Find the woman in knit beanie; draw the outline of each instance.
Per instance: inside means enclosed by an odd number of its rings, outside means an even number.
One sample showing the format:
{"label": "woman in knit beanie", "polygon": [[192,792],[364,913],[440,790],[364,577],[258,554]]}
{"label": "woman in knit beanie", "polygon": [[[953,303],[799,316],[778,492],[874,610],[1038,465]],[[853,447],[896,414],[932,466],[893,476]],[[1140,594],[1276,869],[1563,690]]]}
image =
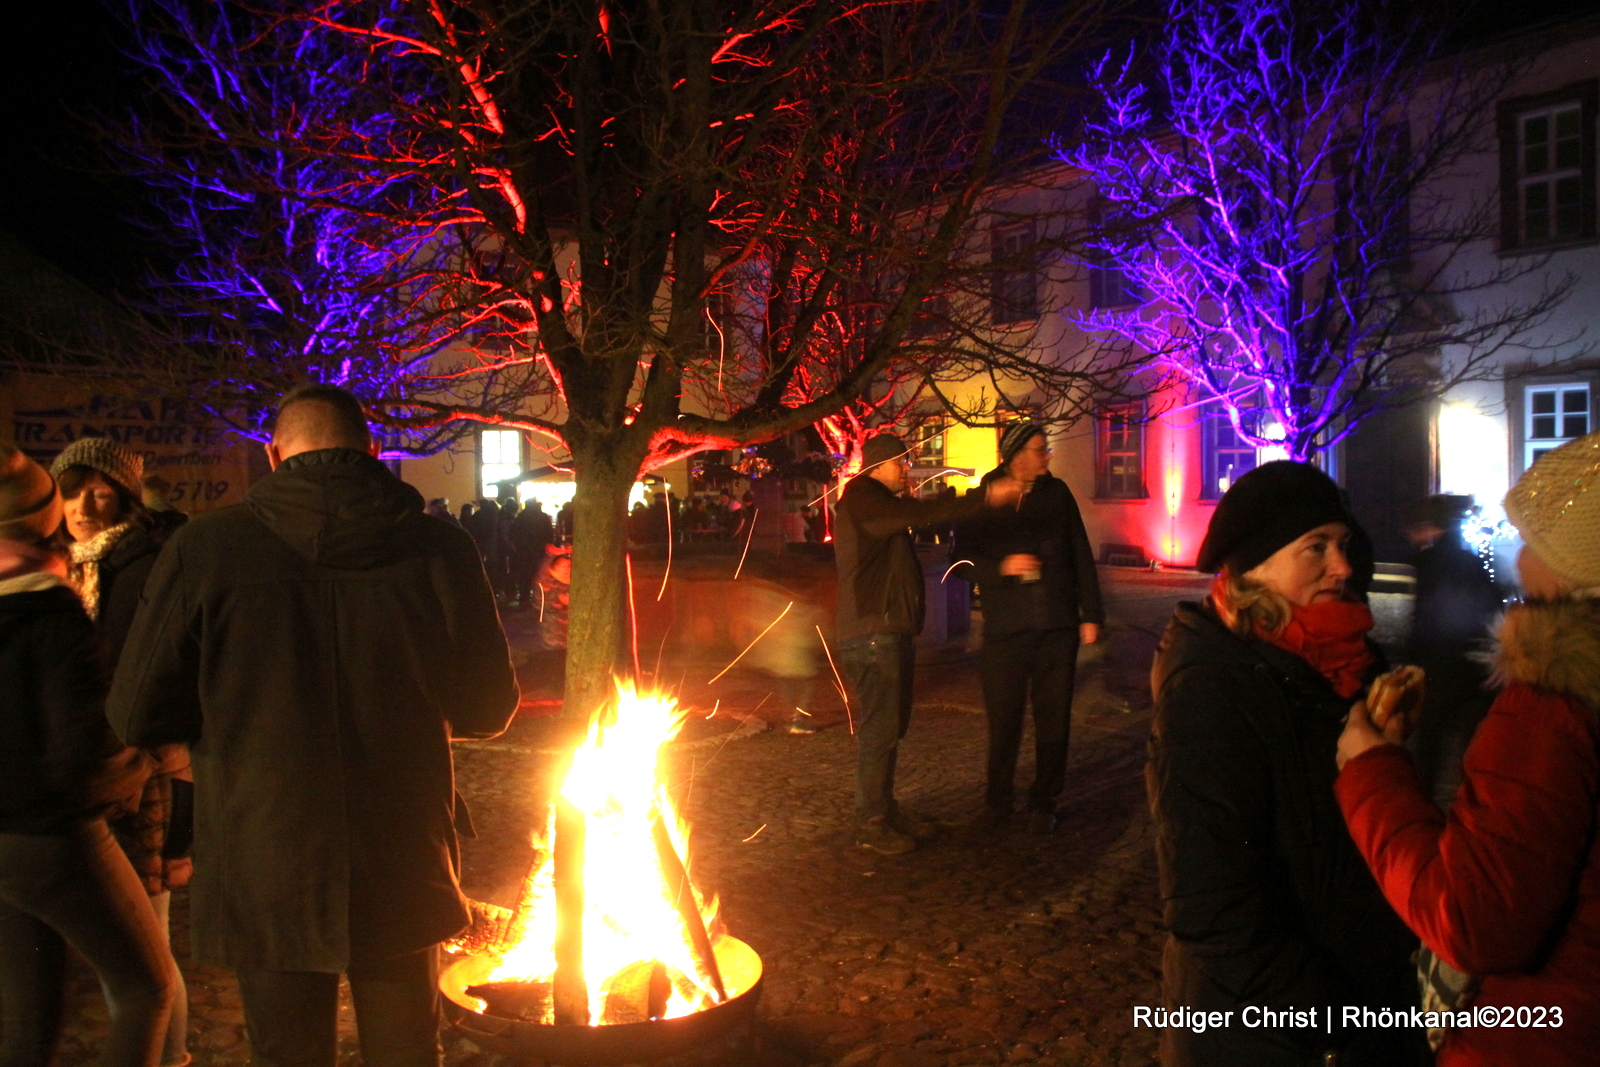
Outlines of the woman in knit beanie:
{"label": "woman in knit beanie", "polygon": [[[1426,945],[1430,990],[1445,1008],[1469,999],[1475,1018],[1464,1011],[1434,1028],[1440,1067],[1512,1063],[1529,1067],[1593,1063],[1600,1033],[1600,728],[1600,432],[1548,452],[1517,482],[1504,503],[1524,542],[1518,565],[1526,601],[1509,609],[1498,628],[1493,680],[1500,691],[1467,750],[1462,781],[1447,815],[1433,804],[1402,744],[1408,723],[1391,720],[1382,732],[1373,727],[1363,703],[1355,704],[1340,743],[1337,795],[1351,834],[1390,902]],[[1480,1025],[1486,1013],[1528,1024],[1508,1029]]]}
{"label": "woman in knit beanie", "polygon": [[[1199,568],[1217,574],[1206,602],[1180,604],[1158,650],[1152,673],[1155,708],[1147,774],[1169,943],[1162,955],[1167,1008],[1243,1013],[1248,1005],[1277,1009],[1330,1004],[1394,1010],[1414,1006],[1417,994],[1409,959],[1416,940],[1389,908],[1350,840],[1333,797],[1335,746],[1350,702],[1379,669],[1368,635],[1373,617],[1346,587],[1354,571],[1344,552],[1353,526],[1336,483],[1310,464],[1282,461],[1262,465],[1240,477],[1218,503],[1199,554]],[[1339,1017],[1313,1028],[1245,1026],[1162,1031],[1163,1064],[1319,1064],[1333,1053],[1341,1066],[1420,1064],[1428,1059],[1421,1035],[1403,1029],[1345,1028]]]}
{"label": "woman in knit beanie", "polygon": [[[154,562],[174,526],[158,521],[142,501],[144,464],[142,455],[106,438],[83,438],[65,448],[50,467],[62,490],[65,532],[70,556],[67,579],[95,623],[107,675],[115,671]],[[147,782],[137,812],[112,820],[112,829],[143,882],[163,930],[168,929],[171,889],[187,884],[193,871],[187,843],[192,836],[192,771],[187,747],[173,744],[148,753],[156,765]],[[187,993],[179,974],[177,994],[161,1062],[166,1067],[187,1063]]]}

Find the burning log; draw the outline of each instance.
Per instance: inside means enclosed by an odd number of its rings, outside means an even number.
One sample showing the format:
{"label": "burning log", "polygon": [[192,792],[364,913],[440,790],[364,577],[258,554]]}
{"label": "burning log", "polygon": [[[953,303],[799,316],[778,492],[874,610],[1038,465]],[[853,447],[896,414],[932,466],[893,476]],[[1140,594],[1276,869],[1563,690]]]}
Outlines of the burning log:
{"label": "burning log", "polygon": [[556,924],[554,947],[556,966],[553,978],[554,1019],[557,1025],[588,1025],[590,1021],[589,999],[583,961],[585,816],[567,799],[558,796],[556,801],[555,834],[553,845],[554,885]]}
{"label": "burning log", "polygon": [[536,1023],[546,1023],[551,1007],[551,984],[546,982],[518,981],[499,981],[467,986],[464,992],[485,1002],[485,1013],[499,1017]]}
{"label": "burning log", "polygon": [[645,1022],[661,1018],[665,1012],[671,991],[671,983],[664,964],[655,960],[636,962],[617,972],[609,981],[604,999],[601,1022],[606,1025]]}
{"label": "burning log", "polygon": [[720,970],[685,867],[671,839],[664,818],[658,815],[652,824],[652,835],[666,882],[673,894],[675,905],[689,935],[692,952],[701,977],[707,980],[716,992],[719,1003],[728,999]]}

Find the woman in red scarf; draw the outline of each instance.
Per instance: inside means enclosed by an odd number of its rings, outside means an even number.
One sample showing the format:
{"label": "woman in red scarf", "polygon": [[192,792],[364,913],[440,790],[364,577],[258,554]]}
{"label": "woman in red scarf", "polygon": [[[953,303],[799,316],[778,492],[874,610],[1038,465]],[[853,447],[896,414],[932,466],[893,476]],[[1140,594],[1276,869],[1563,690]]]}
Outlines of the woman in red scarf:
{"label": "woman in red scarf", "polygon": [[1344,1009],[1409,1010],[1419,1001],[1409,957],[1417,942],[1391,910],[1347,835],[1333,792],[1336,744],[1349,703],[1378,672],[1377,654],[1367,638],[1373,617],[1345,588],[1353,573],[1345,551],[1354,525],[1332,480],[1309,464],[1282,461],[1263,465],[1240,478],[1218,504],[1199,555],[1198,567],[1218,575],[1204,604],[1180,604],[1158,650],[1151,677],[1156,706],[1146,776],[1155,823],[1165,920],[1170,932],[1163,956],[1165,1006],[1227,1020],[1221,1025],[1166,1027],[1161,1040],[1165,1067],[1194,1064],[1309,1065],[1334,1052],[1341,1067],[1426,1063],[1427,1047],[1422,1032],[1396,1027],[1344,1028]]}

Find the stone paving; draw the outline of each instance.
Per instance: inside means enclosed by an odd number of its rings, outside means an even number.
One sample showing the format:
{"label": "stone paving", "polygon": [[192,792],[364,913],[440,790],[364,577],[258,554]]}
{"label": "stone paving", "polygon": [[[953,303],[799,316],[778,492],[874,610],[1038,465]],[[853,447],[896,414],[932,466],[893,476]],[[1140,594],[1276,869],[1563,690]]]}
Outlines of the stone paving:
{"label": "stone paving", "polygon": [[[949,825],[945,836],[906,856],[882,857],[853,848],[850,790],[855,756],[844,707],[830,687],[812,710],[820,731],[807,737],[786,733],[788,718],[768,697],[775,686],[756,672],[732,671],[714,687],[704,684],[724,663],[674,662],[661,673],[681,680],[681,701],[714,717],[695,715],[665,762],[691,827],[696,881],[719,895],[727,927],[762,954],[767,975],[757,1021],[717,1047],[679,1061],[705,1067],[956,1067],[969,1064],[1118,1065],[1152,1063],[1157,1037],[1131,1026],[1131,1006],[1158,1003],[1161,932],[1142,771],[1148,723],[1148,667],[1158,631],[1178,595],[1193,596],[1192,583],[1130,578],[1113,586],[1110,641],[1085,657],[1074,715],[1072,754],[1058,832],[1036,837],[1020,827],[979,839],[961,828],[980,805],[985,732],[974,662],[957,647],[940,650],[919,668],[916,716],[902,750],[898,796],[908,812]],[[458,745],[458,785],[470,804],[480,836],[464,844],[464,886],[476,898],[509,905],[529,860],[528,832],[548,792],[561,745],[556,722],[545,715],[554,666],[533,654],[522,654],[528,712],[499,740]],[[229,972],[196,964],[188,958],[186,893],[174,899],[174,942],[191,998],[190,1044],[197,1065],[244,1063],[249,1056],[237,991]],[[91,973],[75,971],[62,1065],[94,1060],[106,1013]],[[495,1058],[452,1036],[446,1044],[450,1067],[501,1067]],[[348,1002],[341,1010],[341,1060],[359,1061]],[[515,647],[530,647],[526,619],[507,615]],[[1019,783],[1033,773],[1026,740]]]}

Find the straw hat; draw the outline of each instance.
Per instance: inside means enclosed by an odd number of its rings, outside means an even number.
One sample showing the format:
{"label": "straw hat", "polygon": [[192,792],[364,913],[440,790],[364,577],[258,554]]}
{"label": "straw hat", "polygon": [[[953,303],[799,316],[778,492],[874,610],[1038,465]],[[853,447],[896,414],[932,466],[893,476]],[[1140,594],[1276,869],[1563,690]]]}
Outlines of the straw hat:
{"label": "straw hat", "polygon": [[1523,539],[1549,567],[1579,589],[1600,586],[1600,432],[1595,432],[1543,455],[1518,481],[1505,498],[1504,507],[1511,522],[1517,527]]}

